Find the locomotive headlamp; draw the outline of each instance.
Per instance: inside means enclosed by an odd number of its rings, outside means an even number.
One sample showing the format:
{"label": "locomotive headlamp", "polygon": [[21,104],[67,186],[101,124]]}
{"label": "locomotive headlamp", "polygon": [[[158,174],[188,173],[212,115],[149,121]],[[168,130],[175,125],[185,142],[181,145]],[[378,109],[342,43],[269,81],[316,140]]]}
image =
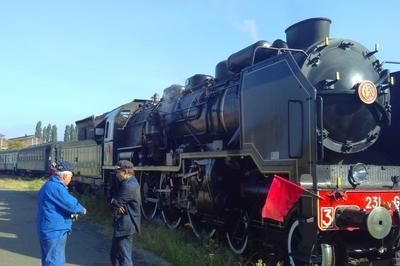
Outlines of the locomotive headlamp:
{"label": "locomotive headlamp", "polygon": [[358,163],[352,166],[351,167],[349,173],[349,182],[354,186],[359,185],[365,181],[367,180],[367,176],[368,174],[366,165],[362,163]]}
{"label": "locomotive headlamp", "polygon": [[395,85],[395,81],[393,76],[391,76],[390,79],[390,83],[393,87]]}
{"label": "locomotive headlamp", "polygon": [[371,104],[376,100],[377,96],[377,89],[374,83],[368,80],[365,80],[359,83],[357,90],[358,91],[358,95],[361,101],[366,104]]}

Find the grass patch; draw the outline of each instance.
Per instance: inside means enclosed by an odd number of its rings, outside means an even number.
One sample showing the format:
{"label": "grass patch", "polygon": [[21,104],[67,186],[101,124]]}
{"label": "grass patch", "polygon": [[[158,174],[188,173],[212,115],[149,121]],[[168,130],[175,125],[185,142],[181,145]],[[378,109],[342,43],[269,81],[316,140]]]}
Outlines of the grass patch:
{"label": "grass patch", "polygon": [[27,178],[18,177],[14,178],[0,178],[0,188],[13,190],[22,191],[38,191],[43,184],[47,180],[44,178]]}
{"label": "grass patch", "polygon": [[139,242],[145,249],[149,249],[158,254],[175,265],[192,265],[196,266],[207,265],[243,265],[240,258],[235,256],[223,246],[219,240],[211,239],[200,241],[193,236],[189,228],[181,228],[177,230],[171,230],[161,225],[157,225],[145,222],[143,226],[142,234],[137,237]]}
{"label": "grass patch", "polygon": [[73,193],[75,197],[77,197],[80,203],[86,208],[88,212],[84,218],[99,225],[103,233],[107,235],[112,235],[112,217],[110,211],[110,207],[104,198],[99,197],[89,194],[85,194]]}
{"label": "grass patch", "polygon": [[[167,228],[162,224],[156,224],[150,223],[142,219],[142,226],[141,234],[134,236],[136,244],[145,249],[151,251],[174,265],[181,266],[191,265],[195,266],[199,265],[246,265],[241,258],[237,257],[218,240],[211,239],[201,242],[195,238],[189,228],[181,228],[177,230],[171,230]],[[90,219],[101,226],[103,232],[110,236],[112,233],[112,219],[109,204],[102,198],[87,194],[82,195],[76,194],[79,200],[88,210],[88,214],[86,219]]]}

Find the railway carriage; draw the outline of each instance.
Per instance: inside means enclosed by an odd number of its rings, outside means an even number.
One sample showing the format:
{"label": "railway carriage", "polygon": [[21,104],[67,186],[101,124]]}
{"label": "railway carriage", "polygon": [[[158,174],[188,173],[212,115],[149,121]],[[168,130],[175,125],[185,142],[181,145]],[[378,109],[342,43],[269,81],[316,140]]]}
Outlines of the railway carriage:
{"label": "railway carriage", "polygon": [[3,150],[5,151],[0,151],[0,172],[13,173],[15,172],[17,161],[18,150]]}
{"label": "railway carriage", "polygon": [[31,175],[42,174],[47,172],[54,157],[53,150],[53,144],[43,144],[18,150],[16,170],[15,168],[16,174],[27,175]]}

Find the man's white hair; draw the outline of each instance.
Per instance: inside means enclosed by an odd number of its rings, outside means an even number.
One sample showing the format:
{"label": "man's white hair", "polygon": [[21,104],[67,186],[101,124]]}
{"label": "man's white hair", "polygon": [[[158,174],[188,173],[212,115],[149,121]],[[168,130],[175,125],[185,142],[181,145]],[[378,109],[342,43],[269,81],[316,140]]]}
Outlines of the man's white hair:
{"label": "man's white hair", "polygon": [[64,178],[68,175],[72,175],[74,174],[70,171],[58,171],[57,174],[60,178]]}

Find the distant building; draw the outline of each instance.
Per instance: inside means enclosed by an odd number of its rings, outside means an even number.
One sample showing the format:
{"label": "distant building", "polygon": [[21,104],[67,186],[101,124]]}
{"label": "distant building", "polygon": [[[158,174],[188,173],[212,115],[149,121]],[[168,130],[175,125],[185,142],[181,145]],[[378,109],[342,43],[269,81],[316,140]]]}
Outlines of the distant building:
{"label": "distant building", "polygon": [[22,137],[11,138],[7,140],[10,142],[11,141],[18,141],[22,142],[28,146],[32,146],[42,144],[42,140],[34,135],[26,135]]}
{"label": "distant building", "polygon": [[4,135],[2,134],[0,134],[0,150],[2,150],[7,149],[8,145],[7,146],[7,141]]}

